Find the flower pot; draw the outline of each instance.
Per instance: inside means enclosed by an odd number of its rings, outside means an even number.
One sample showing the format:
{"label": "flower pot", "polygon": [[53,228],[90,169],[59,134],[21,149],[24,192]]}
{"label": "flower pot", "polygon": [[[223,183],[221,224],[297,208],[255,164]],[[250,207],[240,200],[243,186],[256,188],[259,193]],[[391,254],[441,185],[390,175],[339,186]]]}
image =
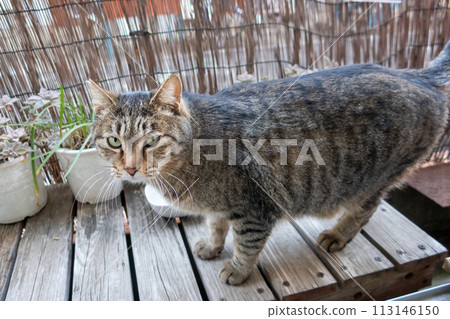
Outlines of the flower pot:
{"label": "flower pot", "polygon": [[24,162],[5,163],[0,165],[0,223],[5,224],[17,222],[22,220],[26,217],[31,216],[39,212],[47,204],[47,191],[41,174],[37,175],[38,187],[38,198],[36,195],[32,170],[31,161],[22,161]]}
{"label": "flower pot", "polygon": [[[83,203],[98,203],[113,199],[121,193],[122,189],[122,185],[121,181],[113,177],[110,169],[111,164],[101,158],[95,148],[83,150],[69,174],[66,178],[77,201]],[[79,152],[78,150],[67,150],[61,149],[56,152],[59,161],[63,172],[69,169]]]}
{"label": "flower pot", "polygon": [[176,201],[172,204],[164,198],[162,194],[154,186],[150,184],[146,184],[144,190],[146,198],[154,212],[158,213],[157,214],[167,218],[182,217],[190,215],[177,209]]}

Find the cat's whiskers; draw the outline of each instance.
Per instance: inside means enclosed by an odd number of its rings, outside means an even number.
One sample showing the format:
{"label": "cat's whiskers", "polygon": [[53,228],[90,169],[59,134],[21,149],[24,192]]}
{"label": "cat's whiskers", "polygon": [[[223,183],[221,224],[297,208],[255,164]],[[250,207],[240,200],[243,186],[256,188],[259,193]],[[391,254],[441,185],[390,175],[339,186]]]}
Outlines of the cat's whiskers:
{"label": "cat's whiskers", "polygon": [[[168,188],[167,187],[163,180],[160,180],[158,177],[158,181],[160,181],[163,186],[168,194],[169,194],[170,198],[170,206],[169,206],[171,210],[170,210],[169,214],[169,218],[170,218],[173,212],[174,208],[173,209],[173,204],[175,201],[173,199],[172,194]],[[178,195],[176,193],[177,197],[178,199]],[[161,174],[160,177],[162,177]],[[173,187],[172,188],[173,190]]]}
{"label": "cat's whiskers", "polygon": [[[175,188],[161,175],[160,176],[173,190],[177,198],[176,202],[177,206],[177,211],[179,208],[179,197],[177,192]],[[169,215],[169,218],[172,218],[172,214],[173,214],[175,209],[173,204],[175,203],[173,201],[171,204],[172,209]],[[165,224],[162,229],[163,229],[167,226],[169,219]]]}
{"label": "cat's whiskers", "polygon": [[[122,183],[117,181],[113,176],[109,183],[109,185],[106,190],[106,193],[104,197],[105,199],[107,198],[111,198],[113,193],[114,194],[118,192],[122,186]],[[117,207],[117,210],[120,210],[119,203],[121,206],[121,200],[119,199],[114,198],[114,204],[116,209]],[[118,196],[120,196],[120,191],[119,194]]]}
{"label": "cat's whiskers", "polygon": [[[72,203],[72,207],[76,200],[76,199],[85,186],[90,180],[94,178],[100,174],[104,173],[107,170],[103,170],[95,174],[86,180],[82,185],[78,191],[76,195],[75,193],[74,199]],[[92,184],[91,185],[88,189],[83,198],[83,203],[85,198],[85,197],[88,192],[92,187],[94,185],[100,180],[102,179],[100,178]]]}
{"label": "cat's whiskers", "polygon": [[[148,232],[153,225],[162,217],[158,215],[153,220],[149,226],[140,234],[131,243],[123,252],[123,253],[118,256],[111,265],[107,267],[107,268],[90,286],[86,288],[84,292],[80,292],[80,297],[76,301],[80,301],[86,293],[90,291],[93,286],[96,285],[99,280],[120,260],[131,248],[134,244],[142,238],[144,234]],[[191,185],[189,188],[193,187],[197,182],[200,178],[197,178]],[[179,196],[181,197],[187,192],[185,191]],[[145,204],[144,207],[146,206]]]}
{"label": "cat's whiskers", "polygon": [[[150,181],[150,182],[153,186],[158,188],[159,192],[162,194],[164,193],[163,189],[161,185],[161,182],[155,178]],[[144,213],[144,215],[140,217],[140,220],[142,220],[146,218],[153,213],[156,215],[153,220],[150,221],[151,224],[158,216],[158,215],[151,206],[150,209],[148,212],[149,213]],[[150,205],[150,202],[147,201],[145,205],[137,212],[137,215],[146,208],[147,205]]]}
{"label": "cat's whiskers", "polygon": [[[106,216],[108,212],[107,209],[109,205],[106,200],[108,197],[110,198],[114,189],[114,188],[116,185],[114,178],[113,178],[108,182],[108,186],[105,189],[105,191],[102,200],[102,204],[104,208],[105,206],[105,214]],[[120,200],[114,199],[110,199],[108,202],[112,200],[114,200],[115,209],[116,207],[118,210],[118,201]]]}
{"label": "cat's whiskers", "polygon": [[[125,215],[128,223],[128,216],[126,216],[126,212],[123,206],[122,207],[122,202],[121,198],[115,200],[115,207],[122,215],[123,218]],[[118,183],[113,183],[111,188],[111,192],[117,193],[118,191],[122,191],[123,187],[123,186],[122,182]],[[121,196],[120,192],[118,196]]]}
{"label": "cat's whiskers", "polygon": [[[141,218],[142,219],[146,218],[151,215],[153,215],[153,219],[148,223],[151,225],[147,226],[147,230],[151,228],[152,226],[156,224],[158,220],[162,217],[162,214],[159,214],[156,212],[151,208],[149,212],[144,214]],[[164,192],[162,188],[162,181],[156,178],[152,179],[152,183],[155,186],[157,186],[160,191],[161,194],[165,193]],[[150,204],[147,200],[147,203],[139,210],[138,215],[147,205],[151,205]],[[156,185],[153,182],[155,182],[158,184]]]}
{"label": "cat's whiskers", "polygon": [[[147,200],[146,202],[136,213],[137,216],[139,216],[141,212],[145,210],[147,206],[151,206],[150,205],[150,204]],[[147,213],[145,213],[137,219],[137,221],[141,221],[151,214],[153,210],[152,211],[151,207],[150,207],[150,211]],[[152,184],[155,186],[157,185]]]}
{"label": "cat's whiskers", "polygon": [[[103,211],[104,206],[105,208],[105,217],[107,217],[107,214],[106,203],[104,203],[106,193],[111,181],[111,179],[109,179],[102,187],[102,188],[98,194],[97,193],[96,204],[96,210],[95,208],[96,213],[100,213],[100,215]],[[98,208],[100,205],[100,211]]]}
{"label": "cat's whiskers", "polygon": [[[101,213],[104,206],[106,207],[105,201],[108,190],[112,183],[113,185],[114,181],[114,177],[110,177],[102,186],[96,197],[96,206],[95,210],[97,213]],[[107,214],[106,208],[105,207],[105,217]],[[98,209],[99,203],[100,205],[100,212]]]}
{"label": "cat's whiskers", "polygon": [[[81,206],[80,209],[83,209],[83,207],[85,203],[85,199],[87,195],[93,186],[97,183],[102,180],[102,177],[100,177],[93,183],[92,183],[86,191],[81,202]],[[105,172],[107,170],[104,170],[97,173],[87,180],[80,189],[80,190],[77,194],[77,196],[82,189],[88,180],[89,181],[93,177],[100,174]],[[99,192],[99,194],[104,186],[105,186],[106,182],[102,187]],[[98,193],[97,196],[98,198]],[[75,203],[75,198],[74,201]]]}
{"label": "cat's whiskers", "polygon": [[161,177],[166,184],[172,189],[175,194],[176,198],[177,208],[179,207],[179,198],[178,194],[176,190],[169,181],[166,180],[168,179],[166,179],[161,175],[158,176]]}
{"label": "cat's whiskers", "polygon": [[[81,206],[80,209],[82,209],[85,202],[86,197],[89,192],[98,182],[102,180],[102,177],[99,177],[96,181],[92,183],[86,191],[81,202]],[[86,181],[83,184],[80,188],[75,197],[73,202],[75,202],[76,199],[79,194],[83,189],[88,181],[100,174],[107,172],[107,170],[106,169],[97,173],[92,176]]]}
{"label": "cat's whiskers", "polygon": [[162,172],[165,173],[174,178],[182,184],[186,189],[189,194],[191,201],[191,208],[192,210],[194,200],[192,194],[190,190],[187,186],[181,179],[176,176],[172,174],[167,172]]}
{"label": "cat's whiskers", "polygon": [[[152,184],[157,187],[160,193],[160,194],[164,194],[164,192],[162,188],[161,183],[158,179],[154,178],[155,179],[152,179]],[[148,213],[143,216],[146,217],[152,213],[153,212],[157,215],[158,215],[155,210],[151,207],[151,209]],[[147,200],[147,204],[150,205],[150,204]],[[154,183],[153,182],[156,182],[156,184]],[[157,217],[156,215],[155,218]]]}
{"label": "cat's whiskers", "polygon": [[187,172],[192,174],[193,175],[197,177],[201,177],[199,178],[203,177],[197,173],[199,172],[193,170],[192,168],[189,168],[189,165],[184,165],[183,168],[183,172]]}

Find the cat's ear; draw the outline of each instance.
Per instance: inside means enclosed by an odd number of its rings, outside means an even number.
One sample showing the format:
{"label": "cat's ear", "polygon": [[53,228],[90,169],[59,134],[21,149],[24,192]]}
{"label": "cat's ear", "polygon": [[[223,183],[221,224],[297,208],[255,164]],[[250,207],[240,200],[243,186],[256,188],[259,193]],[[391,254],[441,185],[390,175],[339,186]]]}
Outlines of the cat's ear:
{"label": "cat's ear", "polygon": [[110,109],[114,104],[115,106],[115,101],[119,94],[109,92],[103,89],[92,80],[88,80],[86,83],[87,88],[92,100],[93,106],[96,114],[100,114],[103,111]]}
{"label": "cat's ear", "polygon": [[176,74],[172,74],[167,78],[155,94],[153,99],[157,101],[162,104],[177,105],[180,103],[182,95],[182,85],[180,77]]}

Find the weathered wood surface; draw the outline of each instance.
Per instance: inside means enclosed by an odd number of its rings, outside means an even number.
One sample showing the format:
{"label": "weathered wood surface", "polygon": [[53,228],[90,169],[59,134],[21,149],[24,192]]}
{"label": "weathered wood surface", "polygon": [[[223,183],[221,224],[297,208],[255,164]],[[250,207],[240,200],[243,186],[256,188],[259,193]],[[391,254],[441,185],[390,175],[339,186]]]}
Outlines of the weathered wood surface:
{"label": "weathered wood surface", "polygon": [[72,242],[72,210],[73,196],[67,185],[57,184],[49,188],[48,202],[41,212],[26,221],[26,230],[20,243],[14,269],[7,294],[5,300],[68,300],[70,283]]}
{"label": "weathered wood surface", "polygon": [[369,277],[365,278],[356,279],[360,285],[346,285],[339,288],[336,292],[311,299],[311,300],[332,301],[360,301],[377,300],[381,301],[393,298],[397,296],[407,294],[413,292],[430,285],[433,272],[433,268],[428,268],[411,276],[410,272],[385,271]]}
{"label": "weathered wood surface", "polygon": [[297,218],[293,224],[310,246],[318,255],[341,285],[348,284],[356,284],[353,279],[360,278],[366,278],[369,276],[374,276],[380,272],[393,269],[393,264],[375,247],[360,233],[349,243],[342,250],[332,253],[328,253],[319,247],[316,241],[320,233],[325,230],[333,227],[337,223],[337,218],[331,219],[317,219],[309,217]]}
{"label": "weathered wood surface", "polygon": [[134,187],[128,184],[125,189],[126,206],[129,220],[131,240],[140,300],[202,300],[201,294],[195,278],[191,263],[178,227],[174,220],[168,220],[164,218],[160,218],[151,210],[141,187]]}
{"label": "weathered wood surface", "polygon": [[24,224],[23,222],[13,224],[9,225],[0,225],[0,301],[5,299],[9,283],[13,270],[15,260],[17,255],[17,251],[22,231]]}
{"label": "weathered wood surface", "polygon": [[75,247],[73,283],[73,291],[72,300],[134,300],[132,287],[130,267],[128,258],[126,241],[123,218],[123,207],[119,196],[118,198],[96,205],[78,203],[77,216],[77,229]]}
{"label": "weathered wood surface", "polygon": [[332,294],[338,289],[336,281],[327,269],[294,228],[288,221],[285,220],[278,223],[274,229],[259,259],[260,268],[268,280],[280,300],[308,300],[318,296]]}
{"label": "weathered wood surface", "polygon": [[[249,278],[242,284],[238,286],[233,286],[227,285],[221,282],[218,275],[221,267],[224,262],[232,257],[233,247],[231,231],[227,237],[224,249],[218,258],[211,260],[202,260],[195,255],[194,259],[207,295],[209,300],[274,300],[275,297],[265,282],[259,270],[255,269]],[[191,252],[196,242],[207,235],[207,231],[206,227],[200,218],[187,218],[182,221]]]}
{"label": "weathered wood surface", "polygon": [[[156,216],[150,210],[141,188],[128,186],[125,190],[126,208],[128,215],[132,248],[128,252],[123,218],[125,211],[120,198],[96,205],[77,204],[77,233],[74,253],[72,257],[72,207],[73,197],[68,187],[61,185],[50,186],[48,204],[39,214],[15,225],[0,225],[0,298],[8,300],[68,300],[72,291],[72,300],[134,300],[132,276],[136,274],[136,290],[141,300],[348,300],[384,300],[415,291],[430,284],[434,268],[447,254],[446,249],[384,201],[366,226],[342,251],[329,254],[317,247],[316,239],[321,231],[332,227],[337,220],[319,220],[310,218],[282,221],[275,227],[260,257],[258,267],[244,284],[236,287],[223,284],[217,277],[223,262],[232,256],[232,233],[228,235],[225,248],[219,258],[207,262],[191,255],[194,244],[208,233],[200,218],[185,218],[179,226],[175,221],[161,218],[153,222]],[[134,258],[133,270],[129,261],[129,252]],[[22,227],[26,232],[21,240]]]}
{"label": "weathered wood surface", "polygon": [[402,270],[408,267],[416,267],[417,263],[422,263],[430,265],[442,260],[447,256],[447,249],[435,240],[397,211],[384,200],[363,230],[363,234],[381,251],[393,262],[397,270]]}

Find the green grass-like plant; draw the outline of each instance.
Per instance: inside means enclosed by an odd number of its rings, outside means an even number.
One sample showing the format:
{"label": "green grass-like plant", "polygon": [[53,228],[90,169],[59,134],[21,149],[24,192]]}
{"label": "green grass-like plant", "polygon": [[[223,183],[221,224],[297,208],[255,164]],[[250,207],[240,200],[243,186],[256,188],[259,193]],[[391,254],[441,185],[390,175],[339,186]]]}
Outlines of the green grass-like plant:
{"label": "green grass-like plant", "polygon": [[[2,153],[9,154],[15,150],[11,144],[12,139],[6,140],[7,136],[13,133],[13,127],[18,127],[16,131],[20,130],[21,134],[26,136],[26,144],[24,144],[24,136],[19,140],[15,141],[16,145],[19,142],[23,144],[16,146],[18,156],[25,156],[31,154],[26,159],[31,160],[36,196],[38,192],[37,176],[52,157],[58,150],[63,149],[78,150],[79,152],[74,161],[65,173],[65,177],[70,173],[83,150],[92,147],[90,128],[94,120],[95,114],[90,106],[81,102],[81,96],[67,100],[62,85],[58,91],[50,91],[42,88],[38,95],[33,95],[24,102],[22,109],[27,117],[27,121],[23,123],[14,123],[0,126],[5,132],[2,147]],[[15,99],[12,102],[4,97],[7,104],[10,105],[19,100]],[[7,150],[4,146],[6,142],[9,142]],[[6,161],[6,154],[0,161]],[[36,168],[39,159],[41,160],[38,168]],[[7,122],[4,120],[2,124]],[[27,144],[30,148],[26,148]]]}

